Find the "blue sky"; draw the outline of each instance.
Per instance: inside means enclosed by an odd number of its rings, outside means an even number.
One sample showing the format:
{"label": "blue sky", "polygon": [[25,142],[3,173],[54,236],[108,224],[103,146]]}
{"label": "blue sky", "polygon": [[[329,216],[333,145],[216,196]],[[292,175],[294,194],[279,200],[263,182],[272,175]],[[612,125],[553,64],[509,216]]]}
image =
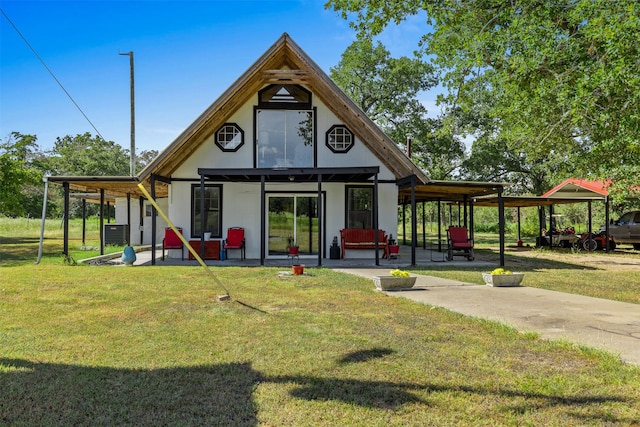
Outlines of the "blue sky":
{"label": "blue sky", "polygon": [[[161,1],[155,0],[123,1],[58,1],[0,0],[0,7],[27,40],[88,117],[103,137],[128,148],[130,141],[129,57],[118,54],[134,51],[135,65],[136,151],[155,149],[161,152],[214,101],[285,32],[326,72],[338,63],[346,47],[355,39],[354,32],[337,13],[324,9],[324,0],[237,0]],[[0,139],[5,140],[12,131],[38,135],[38,145],[45,150],[52,148],[56,138],[85,132],[96,133],[4,16],[0,16]],[[416,17],[400,26],[388,29],[380,38],[393,56],[410,55],[427,29],[424,17]],[[426,94],[424,102],[430,105],[436,94]]]}

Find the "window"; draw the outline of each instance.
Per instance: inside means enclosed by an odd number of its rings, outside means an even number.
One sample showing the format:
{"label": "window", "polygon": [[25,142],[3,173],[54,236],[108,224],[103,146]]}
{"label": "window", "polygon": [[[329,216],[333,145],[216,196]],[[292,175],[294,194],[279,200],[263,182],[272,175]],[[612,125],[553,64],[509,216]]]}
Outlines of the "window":
{"label": "window", "polygon": [[264,168],[314,167],[314,134],[313,111],[303,110],[285,110],[259,109],[256,114],[257,130],[256,147],[257,167]]}
{"label": "window", "polygon": [[333,125],[326,134],[326,145],[334,152],[339,152],[343,153],[349,151],[354,143],[354,138],[352,133],[346,126],[342,125]]}
{"label": "window", "polygon": [[373,228],[373,187],[368,186],[366,187],[346,187],[346,205],[347,209],[346,216],[346,224],[347,228],[352,228],[369,229]]}
{"label": "window", "polygon": [[312,109],[311,92],[300,86],[296,85],[289,85],[275,84],[266,87],[259,92],[258,104],[260,108],[302,109]]}
{"label": "window", "polygon": [[244,134],[242,129],[235,123],[227,123],[220,128],[215,134],[215,144],[224,151],[236,151],[244,144]]}
{"label": "window", "polygon": [[314,114],[312,107],[312,95],[310,91],[298,85],[273,84],[266,87],[258,92],[258,106],[255,111],[256,144],[255,153],[257,167],[264,168],[314,167],[315,143]]}
{"label": "window", "polygon": [[[204,203],[205,221],[205,232],[211,232],[212,237],[222,238],[222,219],[221,217],[222,185],[205,185]],[[201,213],[200,184],[191,186],[191,237],[196,238],[201,237]]]}

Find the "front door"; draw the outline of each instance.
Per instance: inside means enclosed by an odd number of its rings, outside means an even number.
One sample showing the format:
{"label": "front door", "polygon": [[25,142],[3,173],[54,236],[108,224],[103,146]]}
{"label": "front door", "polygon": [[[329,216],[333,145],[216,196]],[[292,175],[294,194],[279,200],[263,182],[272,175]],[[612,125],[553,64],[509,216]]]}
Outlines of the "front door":
{"label": "front door", "polygon": [[288,247],[296,244],[299,248],[299,256],[312,255],[317,255],[319,250],[318,233],[318,212],[317,195],[299,194],[273,194],[267,196],[267,218],[268,224],[267,255],[275,257],[288,255]]}

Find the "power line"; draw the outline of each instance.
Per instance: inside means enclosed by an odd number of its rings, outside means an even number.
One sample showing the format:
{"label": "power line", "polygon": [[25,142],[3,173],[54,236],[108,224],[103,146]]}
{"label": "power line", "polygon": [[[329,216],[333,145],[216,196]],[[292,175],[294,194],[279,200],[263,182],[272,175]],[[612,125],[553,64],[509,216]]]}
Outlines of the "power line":
{"label": "power line", "polygon": [[98,136],[102,139],[105,140],[105,139],[98,130],[81,108],[69,93],[40,56],[38,54],[25,37],[7,15],[1,7],[0,11],[5,18],[11,25],[17,33],[23,40],[25,43],[60,87],[83,116],[95,131]]}

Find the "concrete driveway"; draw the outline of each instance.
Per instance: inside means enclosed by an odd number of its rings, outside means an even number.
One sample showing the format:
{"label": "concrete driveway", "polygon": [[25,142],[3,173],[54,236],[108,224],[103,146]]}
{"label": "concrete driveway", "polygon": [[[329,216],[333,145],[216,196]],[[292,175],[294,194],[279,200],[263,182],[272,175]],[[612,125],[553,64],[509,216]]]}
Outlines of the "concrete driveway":
{"label": "concrete driveway", "polygon": [[[522,286],[516,287],[495,287],[471,284],[421,275],[417,275],[416,285],[411,290],[403,291],[385,292],[390,296],[403,297],[425,304],[447,308],[452,311],[471,316],[493,320],[512,326],[520,330],[536,332],[546,339],[562,339],[570,342],[604,350],[617,355],[623,360],[629,363],[640,365],[640,305],[564,293]],[[385,269],[338,269],[343,272],[368,277],[388,273]]]}

